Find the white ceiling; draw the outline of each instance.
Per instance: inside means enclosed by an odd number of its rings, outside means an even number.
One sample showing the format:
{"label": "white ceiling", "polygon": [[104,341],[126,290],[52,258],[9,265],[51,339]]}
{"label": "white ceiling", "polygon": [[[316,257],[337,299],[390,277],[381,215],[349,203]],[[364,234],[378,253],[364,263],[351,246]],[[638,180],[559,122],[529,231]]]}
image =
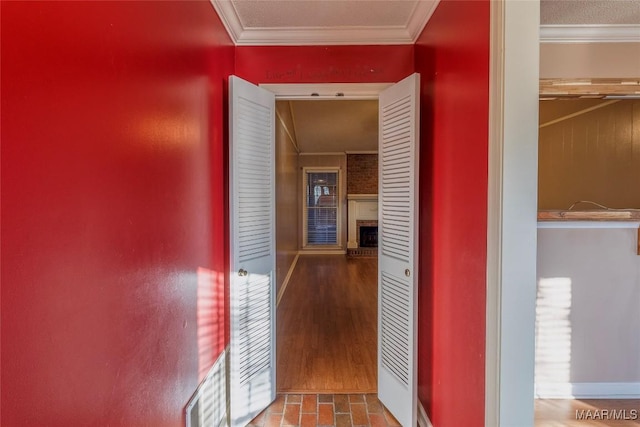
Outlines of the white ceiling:
{"label": "white ceiling", "polygon": [[541,24],[546,25],[631,25],[640,23],[640,1],[635,0],[541,0]]}
{"label": "white ceiling", "polygon": [[640,42],[640,1],[636,0],[541,0],[540,6],[541,12],[541,29],[540,34],[541,42],[565,42]]}

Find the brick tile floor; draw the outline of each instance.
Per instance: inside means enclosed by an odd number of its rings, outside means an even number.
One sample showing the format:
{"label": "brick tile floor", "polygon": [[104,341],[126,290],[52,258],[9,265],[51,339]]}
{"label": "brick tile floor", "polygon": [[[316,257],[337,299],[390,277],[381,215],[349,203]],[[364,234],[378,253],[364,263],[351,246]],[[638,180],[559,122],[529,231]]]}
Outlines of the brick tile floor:
{"label": "brick tile floor", "polygon": [[283,427],[293,426],[306,427],[329,426],[340,427],[364,426],[369,427],[398,427],[399,423],[395,419],[382,405],[375,394],[301,394],[280,394],[272,405],[254,419],[248,426],[255,427]]}

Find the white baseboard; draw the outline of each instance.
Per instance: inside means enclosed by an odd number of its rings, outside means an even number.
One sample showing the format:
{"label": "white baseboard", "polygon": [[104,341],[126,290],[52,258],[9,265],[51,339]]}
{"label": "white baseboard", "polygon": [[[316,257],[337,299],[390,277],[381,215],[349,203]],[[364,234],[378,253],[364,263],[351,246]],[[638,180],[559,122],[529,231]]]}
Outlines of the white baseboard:
{"label": "white baseboard", "polygon": [[291,265],[280,289],[278,293],[276,303],[276,307],[279,305],[283,295],[287,287],[296,265],[300,255],[300,253],[297,253]]}
{"label": "white baseboard", "polygon": [[226,358],[227,352],[225,349],[218,358],[204,379],[200,384],[186,407],[186,427],[196,427],[217,426],[222,423],[226,423],[227,413],[226,370]]}
{"label": "white baseboard", "polygon": [[610,398],[623,399],[640,399],[640,382],[627,382],[607,383],[601,382],[589,383],[584,382],[580,383],[536,383],[535,388],[535,398],[559,399],[587,398],[598,399]]}
{"label": "white baseboard", "polygon": [[433,427],[433,425],[429,419],[423,406],[421,402],[418,399],[418,426],[421,427]]}

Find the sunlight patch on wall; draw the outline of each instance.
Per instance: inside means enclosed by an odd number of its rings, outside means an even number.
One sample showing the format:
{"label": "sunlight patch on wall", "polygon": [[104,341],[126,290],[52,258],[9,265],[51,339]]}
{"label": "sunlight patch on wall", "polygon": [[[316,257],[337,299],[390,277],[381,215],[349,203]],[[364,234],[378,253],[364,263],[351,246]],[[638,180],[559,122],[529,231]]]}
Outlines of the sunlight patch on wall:
{"label": "sunlight patch on wall", "polygon": [[572,282],[571,278],[561,277],[553,278],[540,278],[538,283],[536,307],[536,339],[535,372],[536,396],[543,397],[548,393],[563,395],[571,395],[570,377],[571,371],[571,340],[572,330],[571,326]]}
{"label": "sunlight patch on wall", "polygon": [[224,274],[199,267],[197,271],[197,334],[198,356],[198,379],[202,381],[225,348],[225,332],[224,325],[225,317]]}

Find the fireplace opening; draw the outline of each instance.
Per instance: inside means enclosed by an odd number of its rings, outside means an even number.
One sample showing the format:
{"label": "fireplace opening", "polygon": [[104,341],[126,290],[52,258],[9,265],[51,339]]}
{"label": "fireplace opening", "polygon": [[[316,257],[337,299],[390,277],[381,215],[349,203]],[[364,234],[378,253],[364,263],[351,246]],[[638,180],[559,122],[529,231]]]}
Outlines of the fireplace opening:
{"label": "fireplace opening", "polygon": [[359,247],[378,248],[378,226],[359,226]]}

